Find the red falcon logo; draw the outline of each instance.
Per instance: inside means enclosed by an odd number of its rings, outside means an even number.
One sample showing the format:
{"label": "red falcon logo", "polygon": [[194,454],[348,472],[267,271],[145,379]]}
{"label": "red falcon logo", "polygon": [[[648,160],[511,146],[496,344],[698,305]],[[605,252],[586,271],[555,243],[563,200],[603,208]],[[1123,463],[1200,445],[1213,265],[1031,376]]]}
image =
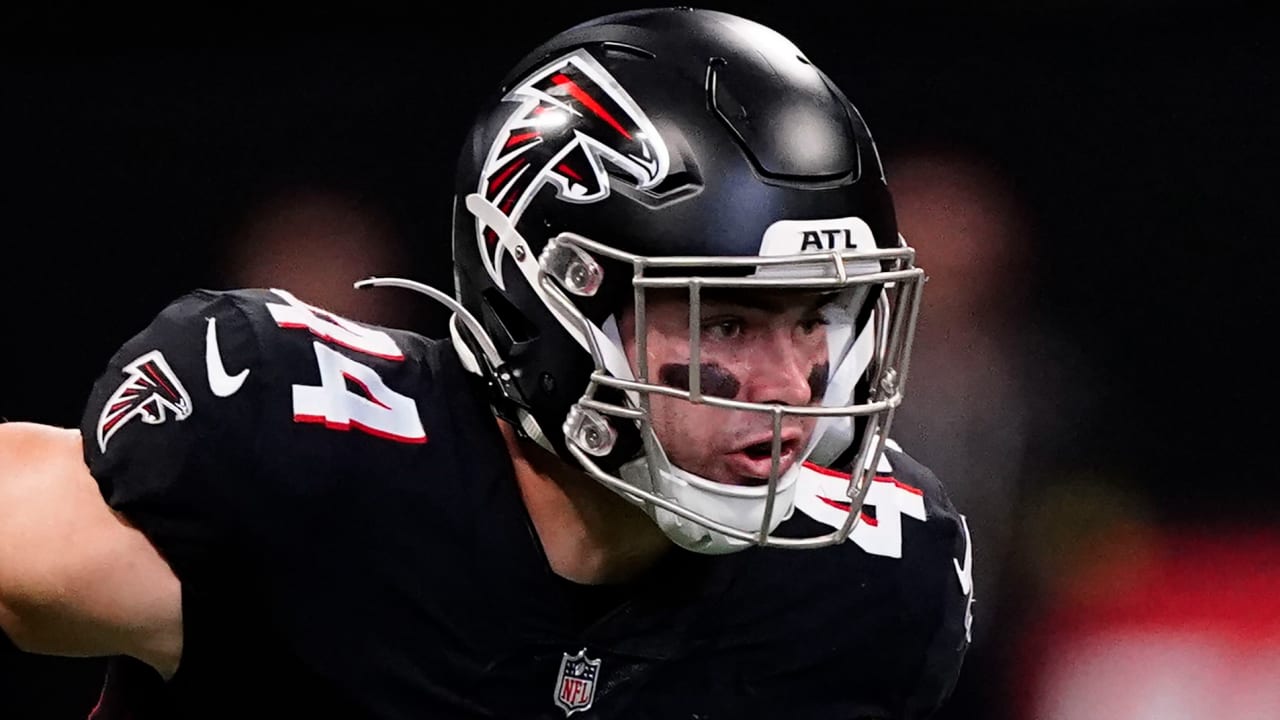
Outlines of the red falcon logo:
{"label": "red falcon logo", "polygon": [[[586,51],[580,50],[545,65],[507,95],[503,100],[520,104],[503,125],[489,153],[478,192],[516,224],[528,204],[547,182],[555,185],[559,200],[577,203],[597,202],[609,196],[609,181],[602,161],[607,160],[632,175],[640,188],[654,187],[668,175],[669,153],[650,120],[614,78]],[[500,287],[505,287],[499,270],[505,250],[496,232],[477,219],[477,235],[486,268]]]}
{"label": "red falcon logo", "polygon": [[165,422],[171,416],[180,422],[191,414],[192,403],[189,395],[172,370],[161,351],[150,351],[123,367],[126,379],[105,404],[97,426],[97,438],[100,449],[105,452],[108,441],[122,427],[134,418],[139,418],[145,423],[153,425]]}

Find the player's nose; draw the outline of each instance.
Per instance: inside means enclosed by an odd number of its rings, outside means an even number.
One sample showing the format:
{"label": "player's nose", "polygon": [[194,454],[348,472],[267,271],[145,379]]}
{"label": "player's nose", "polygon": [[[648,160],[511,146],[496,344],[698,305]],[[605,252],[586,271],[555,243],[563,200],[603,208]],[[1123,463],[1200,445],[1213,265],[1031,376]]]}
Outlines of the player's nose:
{"label": "player's nose", "polygon": [[814,357],[812,352],[797,345],[789,333],[776,333],[771,335],[769,341],[754,349],[750,368],[744,390],[746,402],[777,403],[801,406],[811,404],[815,399],[816,390],[814,376],[822,367],[823,359]]}

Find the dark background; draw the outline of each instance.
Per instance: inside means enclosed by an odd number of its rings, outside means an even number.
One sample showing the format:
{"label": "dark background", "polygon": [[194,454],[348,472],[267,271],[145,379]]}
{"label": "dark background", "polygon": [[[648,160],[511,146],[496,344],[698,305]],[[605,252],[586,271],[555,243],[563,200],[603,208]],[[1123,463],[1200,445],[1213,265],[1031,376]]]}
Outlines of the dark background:
{"label": "dark background", "polygon": [[[870,124],[891,171],[897,158],[941,148],[976,154],[1004,177],[1025,216],[1026,292],[1011,295],[1030,331],[1051,330],[1065,352],[1042,351],[1040,361],[1072,364],[1044,370],[1079,379],[1068,420],[1032,440],[1017,503],[1031,502],[1060,478],[1093,474],[1141,499],[1152,523],[1161,528],[1273,527],[1277,521],[1270,341],[1275,326],[1277,101],[1275,22],[1242,4],[1058,2],[1027,10],[1019,3],[838,3],[714,4],[763,22],[789,36],[852,97]],[[267,201],[297,187],[328,191],[381,218],[403,251],[403,265],[385,270],[447,287],[450,185],[458,143],[480,99],[523,52],[566,25],[628,4],[559,4],[320,10],[296,8],[236,12],[191,6],[184,16],[52,8],[8,12],[0,24],[0,356],[0,416],[74,425],[87,389],[112,351],[175,295],[193,286],[225,286],[234,277],[226,249]],[[1031,614],[1023,569],[986,602],[1009,609],[981,632],[947,718],[994,718],[1007,712],[1008,645]],[[25,658],[0,663],[0,686],[12,702],[40,702],[50,709],[30,717],[80,717],[92,699],[97,661]],[[429,333],[439,333],[444,314],[416,301],[408,317]]]}

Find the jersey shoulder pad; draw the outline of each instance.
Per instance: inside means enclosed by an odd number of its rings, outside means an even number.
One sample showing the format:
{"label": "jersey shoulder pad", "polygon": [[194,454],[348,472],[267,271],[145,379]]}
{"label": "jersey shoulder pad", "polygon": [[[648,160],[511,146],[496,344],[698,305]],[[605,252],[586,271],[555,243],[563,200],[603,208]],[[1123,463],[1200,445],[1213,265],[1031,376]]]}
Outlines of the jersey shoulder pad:
{"label": "jersey shoulder pad", "polygon": [[903,486],[914,489],[922,497],[927,521],[941,520],[948,524],[959,522],[959,513],[952,502],[944,484],[932,470],[908,454],[896,442],[888,441],[881,462],[877,470],[877,477],[883,481],[891,480]]}
{"label": "jersey shoulder pad", "polygon": [[[303,301],[283,289],[225,291],[196,290],[174,301],[117,351],[95,385],[82,423],[90,467],[111,465],[113,456],[136,455],[139,451],[175,457],[197,451],[196,443],[241,441],[236,447],[279,437],[286,426],[320,424],[334,430],[351,430],[412,445],[427,441],[419,406],[440,407],[449,382],[440,382],[445,351],[440,344],[410,332],[382,328],[350,320]],[[225,446],[210,460],[228,459]],[[285,450],[276,444],[274,454]]]}
{"label": "jersey shoulder pad", "polygon": [[105,499],[152,539],[171,563],[179,566],[194,548],[205,546],[221,529],[226,513],[228,479],[243,474],[252,456],[255,376],[260,354],[250,321],[237,305],[241,293],[196,290],[173,301],[116,351],[93,385],[81,422],[85,460]]}
{"label": "jersey shoulder pad", "polygon": [[[952,692],[969,645],[973,602],[972,549],[965,517],[957,511],[937,475],[890,441],[878,464],[855,526],[844,544],[821,551],[847,572],[865,572],[886,598],[892,598],[896,618],[910,618],[905,628],[886,621],[884,627],[900,627],[896,637],[883,641],[894,646],[895,682],[902,682],[894,703],[903,717],[925,717],[939,707]],[[847,494],[850,474],[806,464],[800,476],[795,507],[809,519],[834,531],[847,521],[850,507]],[[857,664],[859,656],[851,653],[849,662]]]}
{"label": "jersey shoulder pad", "polygon": [[451,406],[440,397],[448,383],[439,381],[441,346],[415,334],[354,322],[303,301],[283,289],[244,289],[228,291],[196,290],[173,301],[115,353],[93,387],[81,424],[86,461],[106,500],[174,556],[206,546],[215,538],[228,538],[251,522],[267,526],[301,496],[319,503],[343,476],[340,469],[363,463],[367,472],[371,456],[389,464],[410,461],[406,452],[385,452],[387,447],[414,448],[426,443],[424,412],[449,413]]}
{"label": "jersey shoulder pad", "polygon": [[[861,515],[849,538],[851,544],[869,555],[900,559],[904,558],[905,543],[923,534],[950,537],[954,535],[961,520],[943,485],[932,471],[909,456],[895,443],[890,441],[880,459],[864,500]],[[848,520],[850,472],[807,463],[801,468],[796,495],[796,507],[804,516],[833,530],[843,527]]]}

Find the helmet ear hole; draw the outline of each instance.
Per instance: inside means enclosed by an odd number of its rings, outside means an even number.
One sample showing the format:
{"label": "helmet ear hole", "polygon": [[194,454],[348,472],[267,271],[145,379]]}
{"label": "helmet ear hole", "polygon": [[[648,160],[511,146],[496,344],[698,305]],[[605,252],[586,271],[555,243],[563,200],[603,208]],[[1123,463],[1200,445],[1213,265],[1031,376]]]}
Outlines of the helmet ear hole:
{"label": "helmet ear hole", "polygon": [[484,290],[482,294],[484,301],[482,308],[483,321],[488,332],[502,354],[508,357],[518,355],[529,342],[537,339],[538,334],[534,325],[509,299],[496,288],[491,287]]}

